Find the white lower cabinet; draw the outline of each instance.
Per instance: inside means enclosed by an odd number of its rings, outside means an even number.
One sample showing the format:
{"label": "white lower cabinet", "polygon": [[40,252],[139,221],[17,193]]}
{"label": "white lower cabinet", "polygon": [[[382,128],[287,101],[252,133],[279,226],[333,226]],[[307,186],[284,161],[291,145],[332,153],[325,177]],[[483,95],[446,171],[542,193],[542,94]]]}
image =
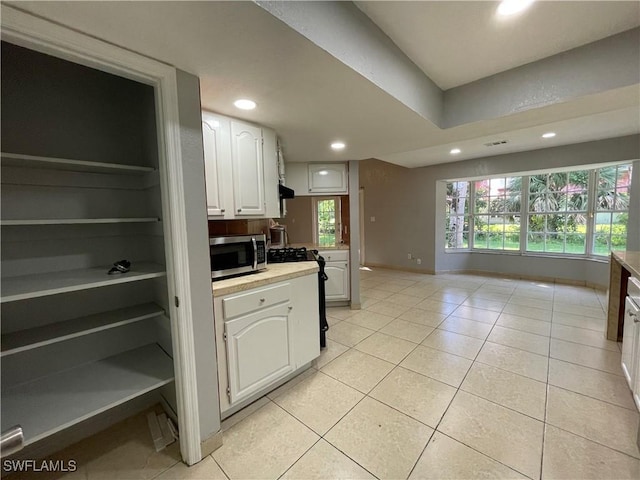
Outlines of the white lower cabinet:
{"label": "white lower cabinet", "polygon": [[260,287],[214,298],[219,376],[221,413],[232,409],[245,401],[266,393],[283,378],[304,367],[320,354],[319,339],[318,282],[317,272]]}
{"label": "white lower cabinet", "polygon": [[225,323],[230,402],[234,403],[247,397],[273,382],[291,373],[295,367],[293,363],[291,325],[289,314],[291,308],[289,302],[285,304],[265,309]]}
{"label": "white lower cabinet", "polygon": [[328,278],[325,284],[325,299],[328,301],[348,301],[350,297],[349,268],[349,251],[345,250],[329,250],[325,251],[319,251],[320,255],[326,259],[325,272]]}

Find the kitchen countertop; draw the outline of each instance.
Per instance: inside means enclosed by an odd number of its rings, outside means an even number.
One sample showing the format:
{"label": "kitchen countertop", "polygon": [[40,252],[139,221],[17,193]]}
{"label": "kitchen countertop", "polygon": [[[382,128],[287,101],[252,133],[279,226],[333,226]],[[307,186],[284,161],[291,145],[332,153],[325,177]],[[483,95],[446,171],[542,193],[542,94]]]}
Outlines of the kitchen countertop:
{"label": "kitchen countertop", "polygon": [[618,262],[622,265],[630,272],[632,276],[640,277],[640,251],[612,251],[612,254]]}
{"label": "kitchen countertop", "polygon": [[312,274],[319,271],[317,262],[313,261],[305,261],[303,262],[296,262],[276,263],[268,264],[266,270],[241,276],[215,281],[212,282],[212,292],[215,297],[251,289],[289,279]]}

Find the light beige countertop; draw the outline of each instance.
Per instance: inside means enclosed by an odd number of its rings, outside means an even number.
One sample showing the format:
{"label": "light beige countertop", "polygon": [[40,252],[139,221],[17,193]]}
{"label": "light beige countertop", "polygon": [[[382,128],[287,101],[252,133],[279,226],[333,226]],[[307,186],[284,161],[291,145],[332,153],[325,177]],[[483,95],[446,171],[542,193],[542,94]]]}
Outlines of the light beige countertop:
{"label": "light beige countertop", "polygon": [[612,251],[612,254],[619,263],[623,266],[630,272],[632,276],[640,277],[640,251]]}
{"label": "light beige countertop", "polygon": [[350,248],[348,244],[342,244],[334,246],[321,246],[316,244],[310,243],[294,243],[289,246],[296,248],[304,247],[309,250],[313,249],[321,251],[332,250],[349,250]]}
{"label": "light beige countertop", "polygon": [[241,276],[215,281],[212,282],[212,292],[215,297],[247,290],[293,278],[309,275],[318,272],[319,268],[317,262],[313,261],[305,261],[303,262],[292,262],[268,264],[266,270]]}

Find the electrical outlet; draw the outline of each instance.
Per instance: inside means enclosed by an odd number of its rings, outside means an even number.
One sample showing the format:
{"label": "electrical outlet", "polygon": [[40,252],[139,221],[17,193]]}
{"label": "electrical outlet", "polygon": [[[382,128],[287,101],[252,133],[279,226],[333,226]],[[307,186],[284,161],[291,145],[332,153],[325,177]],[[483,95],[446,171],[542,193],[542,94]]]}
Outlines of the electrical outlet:
{"label": "electrical outlet", "polygon": [[407,257],[410,261],[412,259],[412,255],[413,254],[409,253],[408,252]]}
{"label": "electrical outlet", "polygon": [[419,257],[417,260],[416,258],[416,262],[419,266],[420,265],[422,261]]}
{"label": "electrical outlet", "polygon": [[374,222],[376,221],[376,217],[375,216],[371,216],[370,218],[370,222]]}

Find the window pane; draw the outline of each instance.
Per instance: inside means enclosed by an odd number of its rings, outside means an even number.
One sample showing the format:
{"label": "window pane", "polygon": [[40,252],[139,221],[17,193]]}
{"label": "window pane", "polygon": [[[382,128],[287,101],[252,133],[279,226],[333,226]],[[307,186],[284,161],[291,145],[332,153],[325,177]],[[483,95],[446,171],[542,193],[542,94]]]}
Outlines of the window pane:
{"label": "window pane", "polygon": [[626,249],[627,226],[629,202],[629,189],[631,182],[632,171],[631,164],[605,167],[597,170],[597,189],[596,208],[597,212],[594,219],[593,253],[597,255],[608,255],[611,250],[622,250]]}
{"label": "window pane", "polygon": [[463,181],[457,182],[448,182],[447,185],[445,239],[445,248],[449,249],[462,248],[468,248],[469,217],[470,201],[469,195],[470,191],[470,182]]}
{"label": "window pane", "polygon": [[336,200],[332,199],[327,199],[317,201],[317,219],[318,223],[317,227],[318,231],[318,244],[321,246],[332,246],[336,245]]}
{"label": "window pane", "polygon": [[538,233],[530,233],[527,237],[527,251],[540,252],[546,251],[545,250],[544,234]]}
{"label": "window pane", "polygon": [[489,232],[489,216],[476,216],[474,220],[474,248],[488,248]]}

